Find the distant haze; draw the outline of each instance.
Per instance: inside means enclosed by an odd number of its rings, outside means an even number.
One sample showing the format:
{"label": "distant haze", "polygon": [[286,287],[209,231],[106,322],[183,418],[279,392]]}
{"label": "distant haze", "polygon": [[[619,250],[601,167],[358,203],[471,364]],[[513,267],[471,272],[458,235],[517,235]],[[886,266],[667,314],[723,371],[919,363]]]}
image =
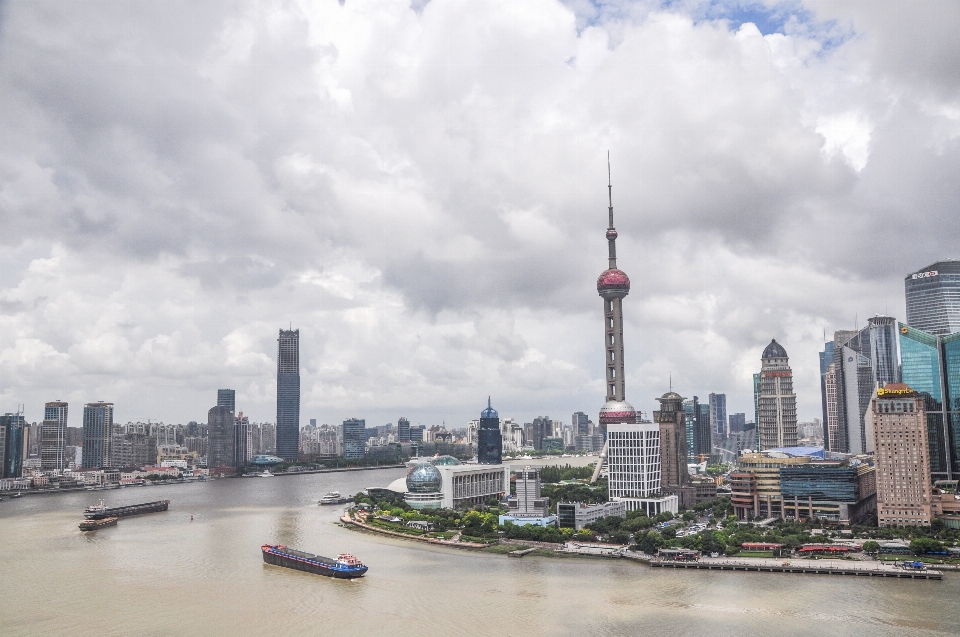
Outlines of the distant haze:
{"label": "distant haze", "polygon": [[647,412],[670,383],[684,396],[726,392],[728,412],[753,414],[751,379],[765,345],[775,337],[790,354],[801,421],[821,415],[817,352],[835,329],[851,329],[878,312],[904,319],[903,276],[934,261],[960,254],[960,3],[774,2],[517,2],[333,0],[313,3],[27,2],[0,4],[0,412],[24,402],[28,421],[41,420],[44,401],[68,400],[71,426],[80,426],[83,402],[113,401],[117,420],[203,421],[220,388],[236,388],[236,407],[258,422],[275,419],[276,341],[279,328],[301,329],[302,423],[359,417],[376,426],[405,414],[413,424],[461,426],[484,408],[489,394],[502,417],[569,419],[574,410],[596,415],[604,400],[602,310],[594,282],[606,265],[607,153],[610,149],[620,265],[634,284],[625,304],[627,399]]}

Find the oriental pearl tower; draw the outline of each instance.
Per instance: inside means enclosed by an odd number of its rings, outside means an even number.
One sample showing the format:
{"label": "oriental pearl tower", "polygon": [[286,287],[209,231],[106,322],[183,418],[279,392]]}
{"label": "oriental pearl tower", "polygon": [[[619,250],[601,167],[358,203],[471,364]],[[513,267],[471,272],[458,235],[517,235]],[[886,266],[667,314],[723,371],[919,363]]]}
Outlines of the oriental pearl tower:
{"label": "oriental pearl tower", "polygon": [[[601,274],[596,282],[599,295],[603,297],[606,365],[606,401],[600,411],[599,418],[600,425],[606,434],[608,424],[629,423],[637,423],[637,412],[626,400],[625,395],[623,327],[622,299],[630,292],[630,280],[626,273],[616,267],[616,239],[618,234],[614,226],[612,199],[612,182],[610,176],[610,164],[608,155],[608,208],[609,224],[606,234],[608,245],[608,269]],[[608,444],[604,443],[592,480],[596,482],[607,454]]]}

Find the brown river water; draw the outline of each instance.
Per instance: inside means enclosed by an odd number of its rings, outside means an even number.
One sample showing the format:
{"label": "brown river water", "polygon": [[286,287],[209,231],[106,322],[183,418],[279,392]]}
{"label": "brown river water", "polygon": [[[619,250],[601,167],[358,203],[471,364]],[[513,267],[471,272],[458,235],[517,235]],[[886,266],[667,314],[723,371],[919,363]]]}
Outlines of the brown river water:
{"label": "brown river water", "polygon": [[[901,581],[854,577],[657,570],[626,560],[533,557],[515,558],[433,546],[355,531],[336,524],[341,507],[319,507],[316,500],[330,490],[351,493],[368,486],[383,486],[405,473],[401,468],[388,470],[220,480],[198,483],[5,499],[0,504],[0,636],[68,635],[72,637],[206,635],[370,635],[411,636],[572,635],[576,636],[695,635],[701,636],[788,635],[849,636],[960,635],[960,574],[946,574],[943,581]],[[371,567],[366,578],[342,581],[262,564],[260,546],[270,541],[329,556],[351,551]],[[110,506],[170,498],[170,511],[121,520],[118,526],[86,534],[77,529],[82,509],[103,496]]]}

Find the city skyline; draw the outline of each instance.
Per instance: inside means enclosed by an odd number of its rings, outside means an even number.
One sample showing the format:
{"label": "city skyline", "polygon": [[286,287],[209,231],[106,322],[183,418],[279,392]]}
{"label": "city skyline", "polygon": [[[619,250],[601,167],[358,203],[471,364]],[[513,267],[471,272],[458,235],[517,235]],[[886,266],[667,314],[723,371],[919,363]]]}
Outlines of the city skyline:
{"label": "city skyline", "polygon": [[[606,394],[591,286],[604,245],[590,230],[602,206],[603,155],[610,149],[622,199],[620,263],[634,277],[625,329],[632,335],[625,371],[632,406],[649,414],[670,384],[683,396],[726,393],[729,413],[750,413],[756,359],[772,337],[790,352],[800,421],[821,417],[819,360],[823,332],[861,329],[874,314],[906,321],[903,277],[957,254],[960,148],[954,135],[955,65],[928,64],[906,52],[920,32],[933,58],[951,60],[952,33],[942,5],[904,9],[818,6],[796,11],[718,9],[708,16],[686,5],[626,13],[538,3],[526,19],[503,19],[495,5],[478,8],[469,34],[449,6],[436,1],[416,10],[389,7],[375,26],[354,4],[278,9],[274,32],[255,14],[218,6],[186,7],[184,19],[198,26],[190,39],[146,8],[132,13],[67,6],[54,13],[19,4],[5,14],[0,81],[5,238],[0,326],[1,412],[24,403],[26,420],[40,423],[46,401],[73,403],[69,426],[79,426],[82,405],[100,400],[114,402],[118,421],[203,421],[213,389],[235,386],[237,404],[255,422],[275,420],[275,329],[292,321],[302,330],[301,416],[335,424],[355,415],[375,424],[405,416],[415,423],[468,422],[482,398],[495,394],[500,412],[522,420],[588,411]],[[128,50],[146,72],[134,74],[113,54]],[[304,107],[293,114],[279,106],[303,95]],[[272,94],[270,104],[235,96]],[[290,59],[277,73],[267,60]],[[104,110],[101,95],[119,96]],[[908,220],[911,232],[889,232]]]}

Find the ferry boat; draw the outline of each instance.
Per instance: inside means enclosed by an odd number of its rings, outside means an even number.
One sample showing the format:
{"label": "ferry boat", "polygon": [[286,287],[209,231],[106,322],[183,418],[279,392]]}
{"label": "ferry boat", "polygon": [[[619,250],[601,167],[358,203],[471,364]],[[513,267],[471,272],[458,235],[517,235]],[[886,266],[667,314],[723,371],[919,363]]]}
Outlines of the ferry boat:
{"label": "ferry boat", "polygon": [[342,496],[338,491],[333,491],[322,497],[318,502],[319,505],[336,505],[351,502],[355,499],[351,496]]}
{"label": "ferry boat", "polygon": [[118,517],[124,517],[164,511],[168,510],[170,500],[164,500],[138,504],[118,507],[106,507],[102,499],[98,504],[86,508],[84,512],[84,517],[88,519],[101,519],[115,516]]}
{"label": "ferry boat", "polygon": [[88,519],[80,522],[79,527],[81,531],[93,531],[110,526],[115,526],[117,523],[119,518],[115,516],[98,519]]}
{"label": "ferry boat", "polygon": [[344,553],[339,555],[335,560],[292,549],[282,545],[275,545],[265,544],[261,546],[264,563],[342,579],[352,579],[362,577],[369,568],[351,554]]}

